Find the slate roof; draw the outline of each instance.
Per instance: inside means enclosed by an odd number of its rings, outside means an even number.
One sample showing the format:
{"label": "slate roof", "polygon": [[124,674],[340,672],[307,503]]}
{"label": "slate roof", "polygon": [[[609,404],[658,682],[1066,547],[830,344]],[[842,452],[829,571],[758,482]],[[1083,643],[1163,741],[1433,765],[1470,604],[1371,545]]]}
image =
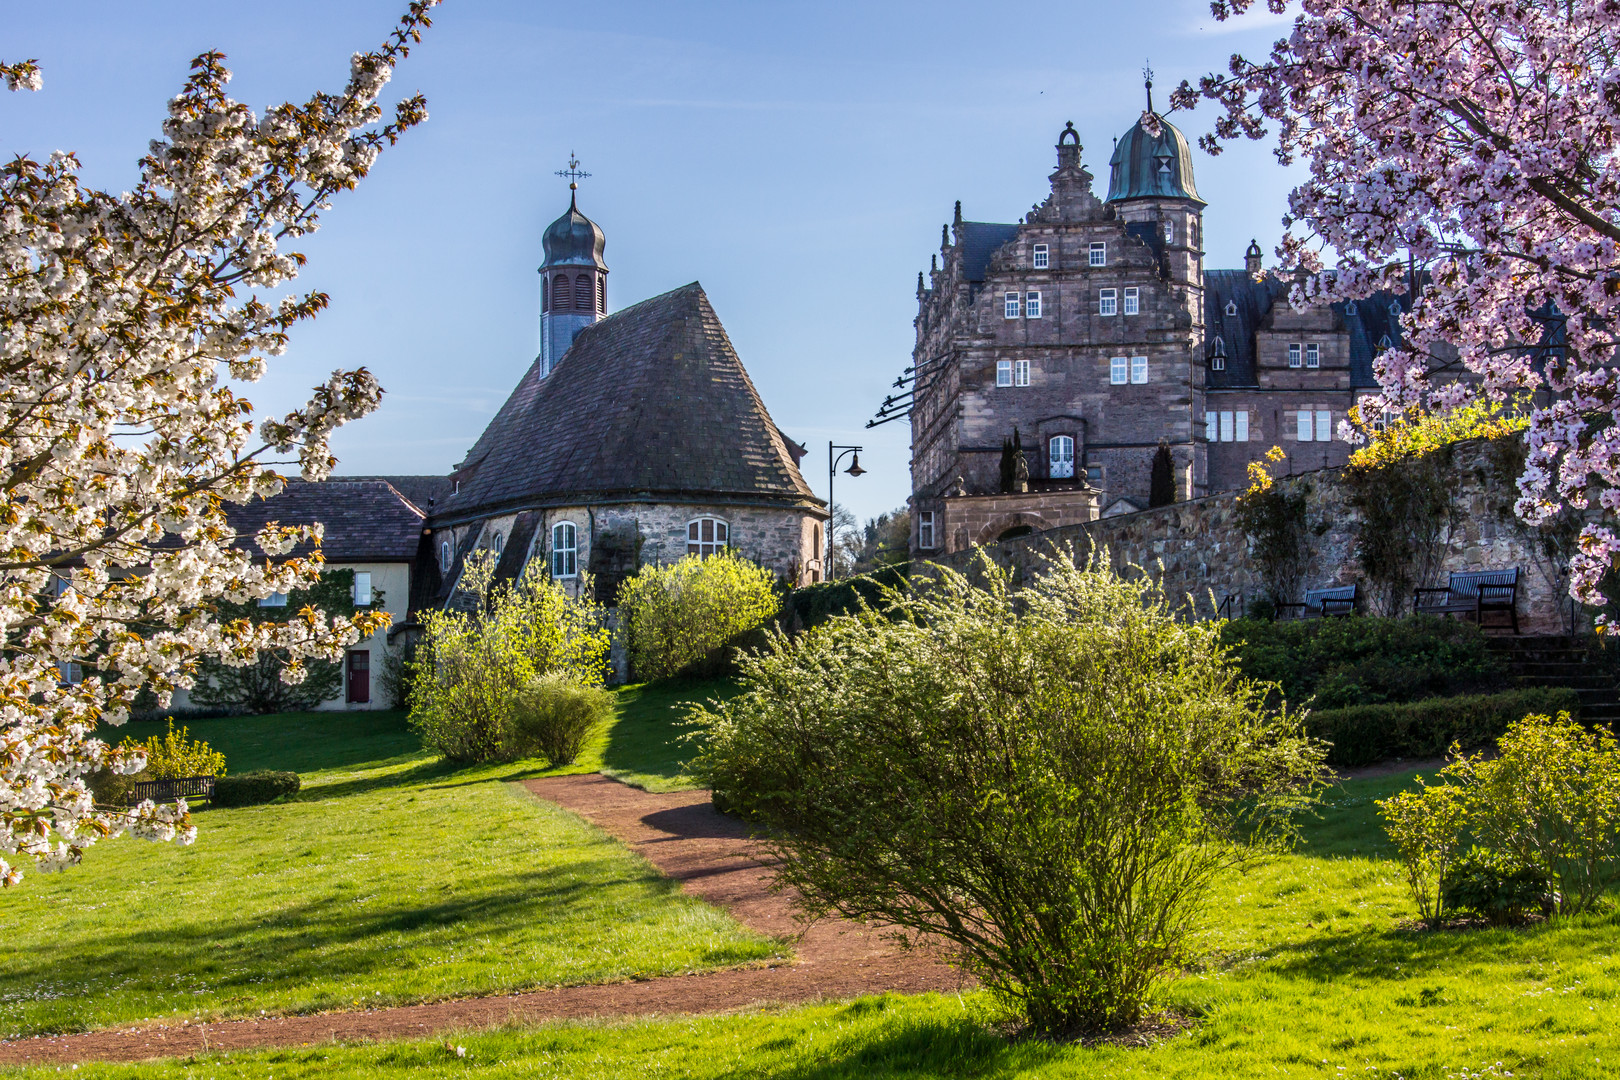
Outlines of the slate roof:
{"label": "slate roof", "polygon": [[427,514],[431,514],[434,506],[452,490],[452,479],[446,475],[383,475],[355,476],[343,475],[331,477],[335,481],[373,481],[386,483],[417,508]]}
{"label": "slate roof", "polygon": [[543,379],[532,365],[453,476],[460,490],[438,500],[433,515],[436,522],[455,522],[498,511],[626,497],[695,497],[708,501],[821,506],[797,469],[787,442],[776,428],[699,283],[694,282],[621,311],[581,330],[551,374]]}
{"label": "slate roof", "polygon": [[[326,528],[321,550],[327,563],[374,562],[414,562],[417,558],[424,526],[424,514],[385,482],[336,478],[320,483],[289,479],[282,493],[267,499],[255,499],[245,504],[225,504],[226,516],[246,547],[258,552],[250,537],[271,520],[288,525],[322,523]],[[304,544],[293,554],[307,554],[309,546]]]}
{"label": "slate roof", "polygon": [[986,277],[988,265],[994,252],[1017,236],[1019,225],[997,223],[965,221],[961,224],[958,241],[962,247],[963,272],[966,280],[975,284],[982,283]]}

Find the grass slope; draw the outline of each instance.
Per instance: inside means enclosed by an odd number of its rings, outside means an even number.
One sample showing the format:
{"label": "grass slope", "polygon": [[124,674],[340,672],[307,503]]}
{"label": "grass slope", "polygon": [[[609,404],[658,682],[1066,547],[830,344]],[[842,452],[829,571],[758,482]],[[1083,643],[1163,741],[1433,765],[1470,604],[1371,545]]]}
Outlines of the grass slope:
{"label": "grass slope", "polygon": [[1405,1077],[1409,1080],[1492,1076],[1594,1078],[1614,1076],[1620,1051],[1620,920],[1612,914],[1571,919],[1521,930],[1421,933],[1402,928],[1412,909],[1371,803],[1413,780],[1407,775],[1348,783],[1331,795],[1299,852],[1223,882],[1200,946],[1208,960],[1169,987],[1167,1003],[1199,1018],[1194,1029],[1149,1049],[1090,1048],[1007,1041],[998,1034],[990,1004],[982,995],[879,998],[731,1016],[608,1024],[568,1024],[455,1036],[467,1056],[458,1058],[443,1039],[356,1047],[324,1046],[134,1066],[86,1066],[75,1075],[95,1077],[278,1077],[659,1077],[818,1080],[949,1076],[1047,1078]]}
{"label": "grass slope", "polygon": [[[228,1016],[305,1011],[499,993],[540,986],[588,983],[730,965],[780,953],[780,947],[748,933],[724,913],[695,901],[622,846],[572,815],[503,782],[538,773],[537,762],[454,770],[424,753],[398,713],[324,713],[192,722],[191,732],[224,751],[231,769],[292,768],[302,772],[306,789],[291,803],[199,812],[200,839],[191,849],[121,839],[92,848],[83,867],[60,876],[34,874],[0,900],[0,933],[10,961],[0,971],[0,1035],[84,1029],[167,1015]],[[659,767],[654,750],[626,756],[645,769]]]}

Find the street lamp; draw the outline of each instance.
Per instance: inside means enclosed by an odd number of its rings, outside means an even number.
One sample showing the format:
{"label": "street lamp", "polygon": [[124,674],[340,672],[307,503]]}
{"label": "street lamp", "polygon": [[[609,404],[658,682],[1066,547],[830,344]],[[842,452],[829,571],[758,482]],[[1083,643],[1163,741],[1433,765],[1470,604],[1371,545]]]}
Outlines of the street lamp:
{"label": "street lamp", "polygon": [[860,466],[858,455],[862,447],[854,446],[836,445],[829,440],[829,517],[826,540],[826,579],[830,581],[833,577],[833,558],[835,526],[833,517],[834,509],[833,490],[834,480],[838,464],[847,455],[853,455],[853,459],[845,474],[855,477],[862,475],[867,471]]}

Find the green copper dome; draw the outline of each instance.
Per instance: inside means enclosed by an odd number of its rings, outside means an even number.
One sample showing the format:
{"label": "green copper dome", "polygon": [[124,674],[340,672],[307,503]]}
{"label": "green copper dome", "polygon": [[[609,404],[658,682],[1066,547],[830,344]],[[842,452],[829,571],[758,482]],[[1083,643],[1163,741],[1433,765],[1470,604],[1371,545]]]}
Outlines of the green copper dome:
{"label": "green copper dome", "polygon": [[1151,117],[1156,121],[1157,135],[1151,134],[1140,120],[1117,142],[1110,164],[1111,170],[1107,201],[1112,202],[1143,198],[1181,198],[1203,203],[1196,192],[1189,144],[1180,131],[1157,113],[1144,113],[1143,121]]}

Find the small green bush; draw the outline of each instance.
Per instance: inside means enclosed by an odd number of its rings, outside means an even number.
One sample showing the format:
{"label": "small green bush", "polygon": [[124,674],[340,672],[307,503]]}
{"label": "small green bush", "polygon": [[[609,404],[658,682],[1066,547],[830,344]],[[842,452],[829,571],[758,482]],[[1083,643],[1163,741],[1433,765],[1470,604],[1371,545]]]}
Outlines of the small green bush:
{"label": "small green bush", "polygon": [[267,803],[283,796],[294,794],[300,790],[301,782],[297,773],[288,771],[254,771],[216,778],[212,800],[213,805],[221,807],[233,807]]}
{"label": "small green bush", "polygon": [[582,685],[562,675],[551,675],[533,679],[514,693],[508,714],[507,746],[514,756],[544,756],[553,768],[570,765],[577,759],[591,733],[613,717],[616,707],[614,694],[600,687]]}
{"label": "small green bush", "polygon": [[97,806],[123,807],[129,804],[134,783],[139,779],[148,779],[149,777],[118,773],[108,769],[100,769],[85,776],[85,781],[94,802]]}
{"label": "small green bush", "polygon": [[1427,699],[1404,704],[1383,704],[1313,711],[1305,718],[1306,730],[1313,736],[1331,744],[1326,761],[1335,768],[1351,768],[1397,758],[1441,757],[1454,743],[1467,751],[1487,746],[1500,737],[1514,722],[1529,714],[1579,713],[1579,696],[1569,688],[1527,688],[1503,693]]}
{"label": "small green bush", "polygon": [[1529,912],[1540,909],[1550,909],[1554,903],[1551,884],[1546,874],[1535,867],[1518,864],[1504,856],[1477,847],[1451,865],[1441,885],[1441,899],[1446,910],[1473,912],[1496,924],[1520,923]]}
{"label": "small green bush", "polygon": [[768,570],[728,551],[705,559],[690,555],[668,566],[645,566],[621,584],[618,600],[627,631],[632,667],[637,679],[649,681],[686,673],[710,678],[730,663],[728,645],[762,626],[781,609],[776,577]]}
{"label": "small green bush", "polygon": [[205,741],[188,739],[188,728],[182,726],[177,732],[170,718],[165,737],[151,736],[143,742],[128,736],[119,746],[123,748],[137,750],[146,756],[147,765],[135,779],[156,780],[203,776],[219,776],[226,772],[226,763],[224,755],[212,749]]}
{"label": "small green bush", "polygon": [[1303,704],[1314,695],[1312,708],[1329,709],[1369,704],[1410,702],[1430,697],[1482,693],[1507,688],[1507,672],[1479,629],[1471,623],[1433,616],[1357,617],[1270,622],[1254,618],[1232,620],[1223,629],[1223,642],[1231,647],[1245,677],[1279,684],[1281,693],[1291,704]]}

